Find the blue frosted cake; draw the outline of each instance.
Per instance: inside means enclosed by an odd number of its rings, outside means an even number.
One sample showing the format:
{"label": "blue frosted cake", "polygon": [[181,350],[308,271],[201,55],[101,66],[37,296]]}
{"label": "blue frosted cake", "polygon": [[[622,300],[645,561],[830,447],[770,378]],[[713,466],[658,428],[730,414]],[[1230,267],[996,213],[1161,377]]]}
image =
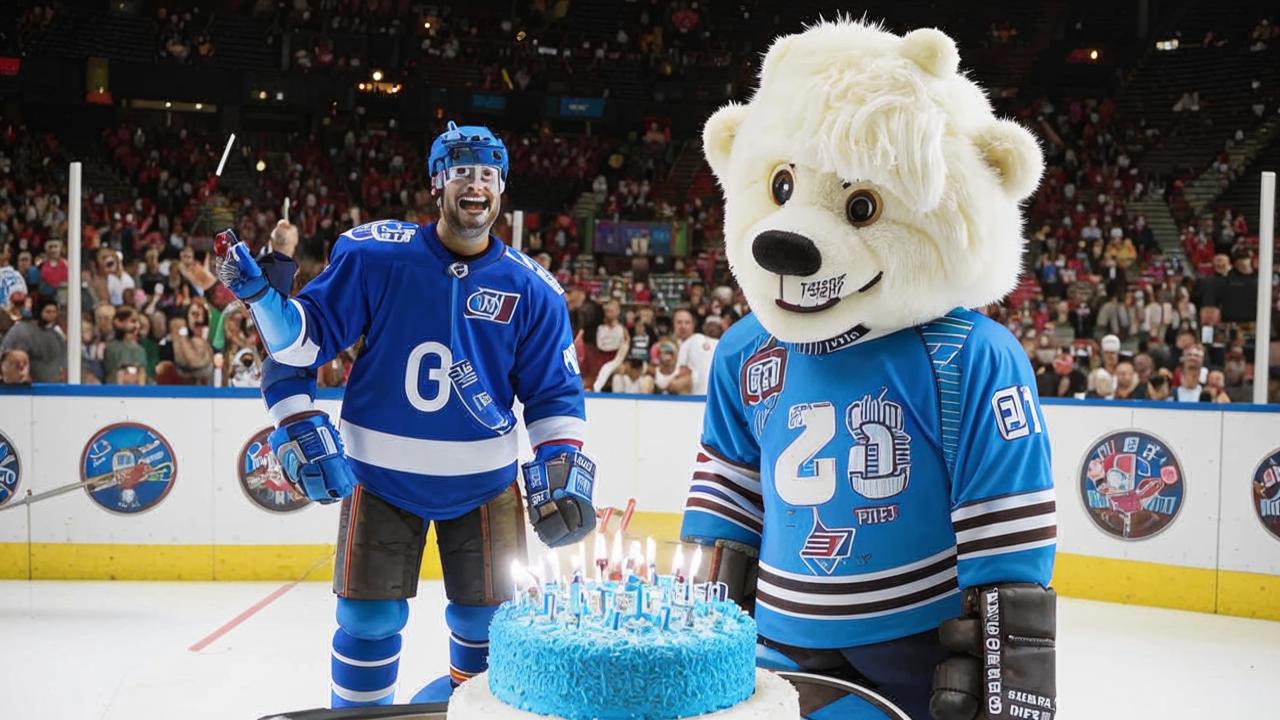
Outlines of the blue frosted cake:
{"label": "blue frosted cake", "polygon": [[489,671],[464,684],[453,694],[448,713],[450,720],[502,720],[546,716],[577,720],[668,719],[698,717],[711,714],[716,718],[799,718],[798,697],[787,682],[755,669],[756,623],[731,602],[700,603],[688,620],[680,609],[675,617],[630,612],[538,613],[529,605],[503,604],[490,625]]}

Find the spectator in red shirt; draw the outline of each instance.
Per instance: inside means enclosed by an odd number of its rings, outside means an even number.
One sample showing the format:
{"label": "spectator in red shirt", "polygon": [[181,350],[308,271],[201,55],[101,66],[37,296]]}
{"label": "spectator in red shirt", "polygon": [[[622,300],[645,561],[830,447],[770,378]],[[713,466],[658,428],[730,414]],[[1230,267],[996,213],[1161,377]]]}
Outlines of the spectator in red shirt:
{"label": "spectator in red shirt", "polygon": [[68,277],[68,265],[62,258],[62,242],[57,240],[51,240],[45,244],[46,258],[40,266],[42,284],[39,291],[43,295],[53,295],[60,288],[66,285]]}

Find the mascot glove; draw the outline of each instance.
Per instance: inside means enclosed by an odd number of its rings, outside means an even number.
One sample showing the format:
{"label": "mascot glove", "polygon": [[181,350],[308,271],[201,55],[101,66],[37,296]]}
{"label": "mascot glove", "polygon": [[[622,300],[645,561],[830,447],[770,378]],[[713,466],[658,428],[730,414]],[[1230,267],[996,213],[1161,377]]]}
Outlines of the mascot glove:
{"label": "mascot glove", "polygon": [[592,500],[597,463],[572,445],[545,445],[538,448],[535,460],[522,466],[530,521],[541,541],[552,548],[567,545],[583,540],[596,526],[596,515]]}
{"label": "mascot glove", "polygon": [[264,272],[253,257],[247,245],[238,239],[233,230],[228,228],[215,236],[214,244],[215,252],[222,258],[218,268],[218,278],[240,300],[250,303],[260,299],[270,287]]}
{"label": "mascot glove", "polygon": [[1012,583],[965,589],[961,616],[944,622],[938,629],[941,645],[955,654],[938,665],[934,673],[930,712],[935,720],[1004,720],[1008,718],[1025,718],[1035,720],[1054,720],[1057,715],[1055,659],[1056,621],[1056,593],[1037,584]]}
{"label": "mascot glove", "polygon": [[268,436],[269,443],[285,475],[298,491],[311,500],[322,504],[331,503],[349,495],[357,482],[345,456],[341,437],[326,414],[320,411],[310,411],[287,419]]}

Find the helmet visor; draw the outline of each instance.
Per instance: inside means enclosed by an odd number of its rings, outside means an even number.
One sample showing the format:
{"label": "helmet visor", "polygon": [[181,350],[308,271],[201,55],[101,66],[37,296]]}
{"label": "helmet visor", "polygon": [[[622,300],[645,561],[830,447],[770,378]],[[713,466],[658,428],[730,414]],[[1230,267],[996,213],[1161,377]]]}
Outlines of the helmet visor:
{"label": "helmet visor", "polygon": [[487,188],[496,195],[502,194],[504,187],[500,168],[490,165],[454,165],[437,175],[437,186],[442,188],[447,185],[458,183],[465,185],[475,184]]}

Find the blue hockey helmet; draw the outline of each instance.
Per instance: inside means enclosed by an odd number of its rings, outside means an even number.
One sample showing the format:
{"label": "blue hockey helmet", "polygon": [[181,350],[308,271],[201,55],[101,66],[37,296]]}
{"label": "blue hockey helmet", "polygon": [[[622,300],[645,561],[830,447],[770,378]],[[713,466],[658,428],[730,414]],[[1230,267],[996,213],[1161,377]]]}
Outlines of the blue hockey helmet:
{"label": "blue hockey helmet", "polygon": [[445,132],[440,135],[433,141],[427,163],[428,175],[433,179],[455,166],[470,166],[475,165],[494,166],[500,169],[502,179],[505,184],[509,169],[509,156],[505,144],[485,126],[458,126],[451,120]]}

